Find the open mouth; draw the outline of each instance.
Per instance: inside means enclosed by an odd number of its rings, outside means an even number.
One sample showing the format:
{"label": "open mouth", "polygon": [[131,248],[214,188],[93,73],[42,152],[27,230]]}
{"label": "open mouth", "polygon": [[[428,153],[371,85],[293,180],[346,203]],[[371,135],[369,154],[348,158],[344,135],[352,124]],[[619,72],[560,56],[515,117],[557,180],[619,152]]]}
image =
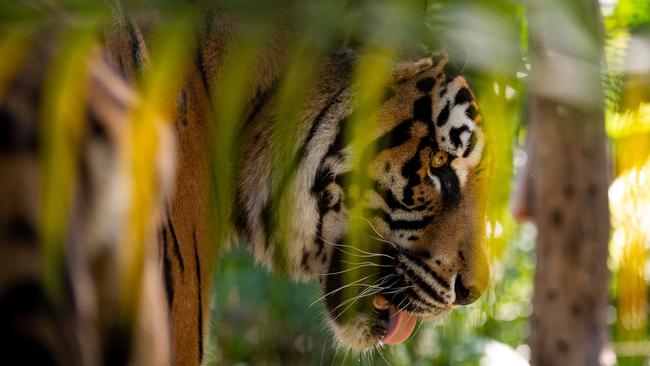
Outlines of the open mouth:
{"label": "open mouth", "polygon": [[339,340],[345,345],[357,350],[366,350],[382,344],[389,345],[400,344],[412,336],[415,330],[418,320],[431,320],[436,319],[454,309],[454,283],[435,274],[428,264],[409,253],[385,246],[381,252],[381,260],[371,265],[366,264],[368,272],[362,272],[352,279],[344,277],[349,267],[354,268],[353,258],[344,258],[340,251],[333,252],[327,276],[322,277],[323,296],[331,325]]}
{"label": "open mouth", "polygon": [[375,310],[383,313],[384,317],[387,317],[387,321],[381,323],[385,325],[382,336],[381,334],[379,338],[383,344],[394,345],[401,343],[408,339],[412,334],[415,328],[417,321],[417,316],[405,310],[397,309],[394,305],[390,304],[382,295],[376,295],[373,300],[373,306]]}

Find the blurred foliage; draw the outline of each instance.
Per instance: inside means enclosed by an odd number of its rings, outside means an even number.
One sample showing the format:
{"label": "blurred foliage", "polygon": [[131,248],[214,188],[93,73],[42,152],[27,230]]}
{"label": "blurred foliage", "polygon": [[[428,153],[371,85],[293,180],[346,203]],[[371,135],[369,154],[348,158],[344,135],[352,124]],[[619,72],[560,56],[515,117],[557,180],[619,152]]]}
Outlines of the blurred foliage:
{"label": "blurred foliage", "polygon": [[89,21],[70,27],[63,36],[61,56],[51,64],[46,77],[44,95],[44,104],[41,109],[40,119],[43,126],[40,137],[43,142],[43,151],[41,157],[42,182],[42,213],[41,222],[43,233],[42,243],[43,253],[44,283],[49,295],[57,298],[61,292],[63,278],[59,275],[62,271],[64,258],[64,245],[66,241],[66,218],[70,208],[77,168],[77,157],[79,153],[83,131],[85,107],[85,87],[88,82],[88,77],[84,66],[90,56],[97,22]]}
{"label": "blurred foliage", "polygon": [[610,244],[610,268],[614,274],[611,289],[612,306],[610,316],[612,323],[614,346],[620,366],[647,365],[650,361],[650,328],[648,320],[648,308],[650,273],[649,251],[650,247],[650,175],[650,43],[650,1],[620,0],[616,2],[608,2],[603,8],[607,33],[606,54],[608,73],[606,79],[608,87],[608,107],[606,111],[606,129],[611,140],[614,180],[610,187],[609,194],[612,219],[612,238]]}
{"label": "blurred foliage", "polygon": [[[462,69],[478,100],[486,127],[495,181],[489,188],[486,232],[491,253],[492,285],[478,303],[462,308],[439,322],[421,324],[413,338],[404,344],[359,356],[337,349],[326,325],[321,301],[311,305],[321,295],[317,283],[297,284],[255,266],[244,248],[222,255],[216,270],[208,364],[231,365],[348,365],[371,364],[412,365],[473,365],[506,364],[490,359],[496,351],[506,358],[504,344],[510,346],[512,363],[525,362],[530,321],[535,229],[531,224],[516,225],[509,213],[510,186],[515,170],[527,159],[521,147],[525,132],[528,32],[524,2],[511,0],[343,1],[301,3],[295,10],[304,21],[303,37],[289,56],[289,71],[280,84],[278,139],[274,144],[275,161],[291,162],[292,144],[282,144],[297,132],[291,128],[307,95],[301,87],[312,75],[315,62],[334,42],[345,38],[351,45],[359,45],[370,67],[358,70],[354,77],[361,92],[358,111],[374,110],[383,80],[375,77],[399,54],[418,48],[448,50],[451,60]],[[629,65],[639,47],[650,47],[650,3],[646,0],[602,0],[606,39],[604,83],[607,100],[607,129],[612,145],[615,179],[610,191],[614,226],[610,266],[613,272],[610,319],[620,365],[647,365],[650,359],[648,309],[648,247],[650,220],[650,103],[649,70]],[[65,214],[73,176],[69,166],[76,153],[79,135],[77,108],[69,108],[82,99],[76,86],[86,77],[77,71],[102,29],[105,9],[94,2],[68,0],[0,2],[0,55],[14,55],[0,58],[0,97],[8,79],[28,53],[36,19],[46,19],[49,11],[76,13],[89,22],[70,22],[61,53],[67,62],[54,63],[44,93],[48,102],[42,112],[51,122],[51,130],[44,129],[44,221],[45,259],[49,273],[58,272]],[[132,214],[134,235],[128,245],[140,242],[151,203],[151,171],[145,167],[155,153],[157,141],[147,137],[154,121],[166,118],[171,94],[190,49],[192,18],[185,7],[172,0],[133,1],[133,7],[155,5],[172,19],[160,33],[151,68],[141,76],[138,90],[143,100],[133,113],[144,124],[130,132],[139,149],[131,155],[133,174],[142,185],[136,188],[136,210]],[[281,15],[269,1],[223,1],[219,2],[241,13],[247,26],[237,36],[242,47],[223,62],[227,71],[219,82],[228,93],[213,96],[212,107],[216,120],[213,169],[216,182],[231,182],[231,164],[238,147],[236,126],[245,114],[245,80],[258,51]],[[232,193],[230,184],[215,184],[215,223],[225,222]],[[293,167],[278,163],[277,178],[284,182]],[[277,193],[271,204],[282,207],[287,198]],[[228,229],[217,224],[216,238],[226,238]],[[359,131],[349,131],[356,143],[364,144]],[[361,127],[373,119],[356,116]],[[49,286],[56,292],[56,281]],[[55,84],[65,86],[53,91]]]}

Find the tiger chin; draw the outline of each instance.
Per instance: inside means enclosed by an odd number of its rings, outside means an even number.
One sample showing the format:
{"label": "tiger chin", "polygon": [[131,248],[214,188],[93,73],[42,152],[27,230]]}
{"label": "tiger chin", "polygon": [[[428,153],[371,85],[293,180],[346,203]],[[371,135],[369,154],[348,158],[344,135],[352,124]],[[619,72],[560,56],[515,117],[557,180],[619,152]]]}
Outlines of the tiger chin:
{"label": "tiger chin", "polygon": [[[338,76],[320,78],[316,87],[321,97],[310,106],[315,112],[305,114],[297,154],[302,154],[289,183],[280,187],[269,153],[275,121],[271,101],[260,110],[245,133],[236,202],[239,233],[249,242],[257,261],[270,269],[281,270],[297,280],[319,280],[328,322],[340,345],[362,352],[384,344],[398,344],[409,338],[419,321],[439,318],[461,305],[473,303],[486,288],[489,272],[483,233],[486,178],[485,140],[477,104],[464,78],[450,68],[445,54],[437,53],[431,57],[396,65],[393,69],[385,98],[379,110],[376,128],[368,132],[370,143],[357,152],[345,139],[348,117],[353,113],[354,95],[350,80],[355,56],[330,58],[321,68],[321,74]],[[281,215],[272,201],[273,192],[289,190],[287,202],[292,216],[279,218],[288,221],[288,237],[279,235],[268,221],[274,215]],[[362,169],[369,182],[361,188],[352,179],[351,155],[372,153],[370,164]],[[278,268],[278,248],[286,248],[282,268]],[[350,230],[354,225],[357,234],[351,235]]]}

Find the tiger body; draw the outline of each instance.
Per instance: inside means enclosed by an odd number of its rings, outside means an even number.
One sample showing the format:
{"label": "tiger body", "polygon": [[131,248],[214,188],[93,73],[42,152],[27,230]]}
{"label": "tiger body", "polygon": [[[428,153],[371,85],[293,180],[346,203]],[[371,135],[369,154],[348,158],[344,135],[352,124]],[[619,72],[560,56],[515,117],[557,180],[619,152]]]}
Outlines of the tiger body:
{"label": "tiger body", "polygon": [[[346,140],[346,124],[354,110],[355,91],[351,81],[357,60],[356,52],[341,46],[319,62],[309,98],[296,126],[297,136],[292,143],[295,163],[288,182],[277,175],[272,149],[278,116],[274,114],[277,101],[275,85],[285,70],[287,53],[297,33],[290,25],[273,35],[258,57],[246,95],[246,117],[241,127],[241,152],[234,163],[236,180],[232,204],[233,242],[247,241],[258,263],[298,280],[319,280],[331,328],[343,345],[359,351],[375,348],[389,331],[392,316],[405,313],[423,319],[435,319],[462,304],[473,302],[487,285],[487,266],[481,235],[482,215],[480,198],[485,191],[484,164],[485,138],[476,116],[477,105],[464,79],[448,70],[446,58],[439,55],[396,64],[388,80],[388,95],[381,104],[376,126],[367,133],[378,148],[365,171],[372,185],[361,190],[349,179],[352,171],[351,156],[358,154]],[[116,273],[119,259],[110,243],[118,240],[112,235],[82,237],[89,247],[101,242],[109,249],[84,252],[84,268],[92,273],[84,278],[97,286],[93,314],[101,324],[83,334],[95,334],[95,357],[120,363],[166,364],[169,359],[180,365],[200,364],[204,358],[213,272],[220,243],[213,242],[210,155],[215,122],[212,98],[219,94],[224,62],[237,46],[231,42],[240,26],[235,17],[210,7],[180,89],[170,132],[174,138],[161,146],[157,162],[157,201],[145,263],[139,317],[133,334],[112,331],[113,318],[94,313],[115,311],[110,302],[103,306],[101,301],[116,297],[105,276]],[[89,109],[103,112],[89,120],[87,129],[105,132],[83,137],[83,152],[96,151],[82,158],[82,165],[93,171],[105,169],[116,176],[120,169],[108,163],[121,152],[120,132],[127,117],[104,111],[125,111],[136,101],[117,98],[136,83],[137,74],[147,71],[152,22],[133,21],[117,1],[110,6],[115,22],[107,31],[100,57],[92,63],[102,65],[102,74],[91,73],[91,81],[108,79],[105,96],[88,95]],[[377,307],[367,302],[349,310],[350,299],[340,289],[346,285],[344,246],[355,247],[356,243],[346,242],[351,211],[361,204],[368,235],[376,237],[370,247],[380,262],[368,286],[374,286],[386,304]],[[88,189],[77,196],[80,201],[105,202],[91,207],[90,212],[104,232],[116,229],[101,223],[106,214],[119,215],[120,196],[104,171],[86,183]],[[268,219],[280,215],[272,194],[290,188],[288,227],[288,237],[279,237]],[[92,364],[92,357],[68,358],[59,354],[53,363]],[[17,183],[15,196],[28,197],[38,188]],[[95,272],[106,251],[111,252],[104,278]],[[17,115],[6,100],[2,116],[8,121],[19,121]],[[9,259],[19,255],[6,249],[13,240],[7,236],[0,247]],[[39,205],[31,201],[27,222],[36,220]],[[278,249],[286,244],[286,260],[277,262]],[[72,280],[73,294],[89,284]],[[17,206],[8,198],[3,199],[3,209]],[[10,276],[1,286],[6,289],[15,278]],[[34,276],[38,278],[38,264],[34,263]],[[31,231],[38,232],[38,225],[30,224]],[[151,346],[160,351],[152,357]],[[37,131],[33,122],[29,134]],[[15,169],[7,166],[3,175]]]}

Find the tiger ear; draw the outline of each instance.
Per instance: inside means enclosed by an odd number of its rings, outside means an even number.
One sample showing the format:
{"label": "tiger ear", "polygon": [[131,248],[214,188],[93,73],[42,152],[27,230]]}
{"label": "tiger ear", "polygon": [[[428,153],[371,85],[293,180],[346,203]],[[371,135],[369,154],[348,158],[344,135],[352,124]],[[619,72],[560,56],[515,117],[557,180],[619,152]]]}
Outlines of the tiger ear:
{"label": "tiger ear", "polygon": [[442,71],[448,63],[448,55],[446,51],[443,50],[434,52],[430,57],[423,58],[416,61],[406,62],[398,64],[392,69],[392,79],[395,83],[400,84],[404,81],[412,78],[424,71],[430,69],[435,69],[436,73]]}

